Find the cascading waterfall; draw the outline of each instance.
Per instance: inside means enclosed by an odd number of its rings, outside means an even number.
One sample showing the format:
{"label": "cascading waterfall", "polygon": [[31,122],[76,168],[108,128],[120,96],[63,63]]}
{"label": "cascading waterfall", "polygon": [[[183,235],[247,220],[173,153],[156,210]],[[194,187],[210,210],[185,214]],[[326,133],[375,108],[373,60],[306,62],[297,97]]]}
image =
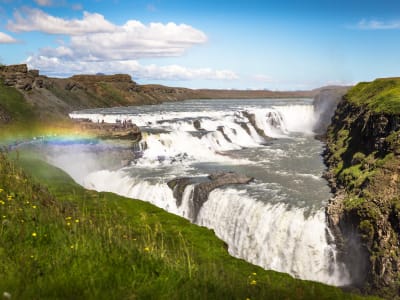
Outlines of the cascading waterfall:
{"label": "cascading waterfall", "polygon": [[[231,170],[255,177],[256,182],[248,185],[218,188],[212,191],[198,213],[195,223],[214,229],[217,236],[228,244],[230,254],[266,268],[289,273],[296,277],[323,282],[334,285],[345,285],[351,282],[345,266],[335,260],[335,245],[328,243],[326,235],[329,234],[325,221],[323,207],[330,195],[326,185],[320,178],[323,167],[318,157],[322,145],[311,137],[315,117],[312,105],[303,100],[293,104],[287,101],[253,102],[244,101],[232,104],[215,100],[203,103],[201,108],[193,107],[196,102],[185,102],[171,106],[166,104],[161,108],[164,113],[156,113],[159,107],[127,110],[121,113],[117,110],[80,112],[71,114],[71,118],[85,118],[97,122],[114,122],[118,120],[130,120],[147,132],[140,143],[134,147],[135,156],[130,166],[116,171],[102,170],[91,172],[82,179],[76,178],[85,187],[101,191],[107,191],[148,201],[166,210],[194,221],[193,184],[188,185],[183,192],[182,201],[179,206],[167,182],[172,179],[183,176],[200,177],[215,171]],[[53,156],[53,163],[69,171],[62,161]]]}

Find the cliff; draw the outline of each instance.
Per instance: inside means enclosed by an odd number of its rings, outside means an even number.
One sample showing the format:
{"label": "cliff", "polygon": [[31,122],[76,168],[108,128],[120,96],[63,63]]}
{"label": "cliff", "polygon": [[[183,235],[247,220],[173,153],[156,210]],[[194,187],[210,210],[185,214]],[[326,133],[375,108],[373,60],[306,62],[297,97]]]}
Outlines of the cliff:
{"label": "cliff", "polygon": [[389,298],[399,299],[400,289],[400,150],[400,78],[377,79],[370,83],[361,83],[349,90],[338,105],[327,133],[327,144],[324,157],[329,169],[326,175],[335,194],[329,203],[326,211],[329,224],[337,242],[340,258],[345,261],[355,282],[363,291]]}
{"label": "cliff", "polygon": [[[52,78],[40,75],[38,70],[29,70],[25,64],[20,65],[0,66],[0,85],[17,89],[24,97],[28,104],[34,108],[35,112],[41,120],[65,118],[67,114],[75,110],[90,108],[152,104],[170,101],[176,101],[188,99],[235,98],[255,98],[298,97],[312,97],[319,91],[315,90],[311,91],[277,92],[264,90],[256,91],[224,90],[195,90],[184,88],[167,87],[160,85],[140,85],[133,81],[130,76],[125,74],[107,75],[76,75],[69,78]],[[0,100],[0,122],[6,122],[9,118],[6,114],[6,109],[2,106]]]}

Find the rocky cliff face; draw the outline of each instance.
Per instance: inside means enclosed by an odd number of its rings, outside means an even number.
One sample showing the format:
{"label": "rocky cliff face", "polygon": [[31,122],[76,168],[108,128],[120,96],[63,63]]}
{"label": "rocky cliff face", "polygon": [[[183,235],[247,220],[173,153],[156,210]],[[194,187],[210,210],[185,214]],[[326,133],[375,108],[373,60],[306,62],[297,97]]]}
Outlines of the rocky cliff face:
{"label": "rocky cliff face", "polygon": [[[368,84],[362,83],[363,87],[356,86],[341,100],[335,113],[327,133],[327,145],[324,157],[329,169],[326,174],[335,195],[329,203],[326,211],[329,225],[336,239],[341,259],[346,262],[356,285],[366,292],[380,295],[389,298],[399,298],[400,290],[400,115],[397,110],[375,109],[370,100],[392,92],[393,84],[387,85],[382,89],[382,82],[376,81]],[[383,97],[381,101],[394,101],[391,96],[388,100]],[[400,87],[400,78],[398,84],[395,88]]]}

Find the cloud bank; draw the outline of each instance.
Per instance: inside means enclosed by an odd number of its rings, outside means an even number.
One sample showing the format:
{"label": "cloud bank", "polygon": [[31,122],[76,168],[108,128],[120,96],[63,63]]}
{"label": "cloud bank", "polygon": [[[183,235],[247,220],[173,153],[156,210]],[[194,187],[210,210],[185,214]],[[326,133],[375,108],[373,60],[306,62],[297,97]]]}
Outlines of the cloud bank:
{"label": "cloud bank", "polygon": [[30,56],[26,62],[30,68],[39,69],[49,75],[63,77],[75,74],[116,73],[129,73],[133,78],[138,79],[161,80],[172,80],[181,81],[197,79],[214,80],[235,80],[239,78],[237,74],[229,70],[214,70],[210,68],[188,68],[176,65],[159,66],[155,65],[142,65],[136,60],[110,61],[89,61],[77,63],[73,61],[64,60],[56,57],[40,56]]}
{"label": "cloud bank", "polygon": [[[183,55],[187,50],[195,45],[207,43],[207,37],[205,33],[189,25],[172,23],[151,23],[146,25],[136,20],[128,20],[122,25],[113,24],[102,15],[97,13],[83,12],[82,19],[64,19],[50,15],[39,9],[24,8],[14,12],[14,19],[8,22],[7,28],[14,32],[23,32],[38,31],[46,34],[67,36],[67,40],[62,42],[57,47],[45,47],[29,57],[26,61],[31,68],[39,69],[43,72],[55,76],[67,76],[79,73],[129,73],[136,79],[161,80],[190,80],[194,79],[225,80],[235,80],[239,77],[231,70],[214,70],[210,68],[189,68],[177,65],[158,66],[153,64],[144,66],[137,61],[142,58],[175,57]],[[44,4],[51,2],[44,0],[38,0]]]}
{"label": "cloud bank", "polygon": [[10,31],[17,32],[25,32],[38,31],[49,34],[76,35],[104,32],[111,32],[116,30],[116,26],[105,19],[101,14],[84,12],[82,20],[75,19],[67,20],[49,15],[39,9],[25,7],[14,12],[14,20],[10,20],[7,25],[7,27]]}
{"label": "cloud bank", "polygon": [[17,40],[10,36],[2,32],[0,32],[0,44],[4,44],[17,43]]}

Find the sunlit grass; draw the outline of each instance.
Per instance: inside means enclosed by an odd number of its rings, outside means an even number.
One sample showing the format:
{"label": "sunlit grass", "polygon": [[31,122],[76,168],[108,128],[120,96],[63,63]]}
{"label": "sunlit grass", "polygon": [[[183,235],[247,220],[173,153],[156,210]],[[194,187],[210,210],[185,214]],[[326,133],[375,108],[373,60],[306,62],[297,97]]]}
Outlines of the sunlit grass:
{"label": "sunlit grass", "polygon": [[353,103],[358,105],[362,105],[369,108],[373,112],[377,113],[400,114],[400,78],[381,78],[368,83],[364,82],[358,84],[350,90],[346,96],[349,101]]}
{"label": "sunlit grass", "polygon": [[[110,193],[100,193],[85,190],[76,184],[62,171],[30,156],[20,155],[17,163],[36,176],[32,180],[2,153],[0,159],[0,262],[0,293],[9,293],[15,299],[214,299],[330,299],[359,298],[345,293],[339,289],[312,282],[296,280],[287,275],[262,269],[228,255],[225,244],[216,238],[212,231],[193,225],[181,218],[169,214],[147,203],[124,198]],[[49,186],[49,190],[42,185],[35,184],[34,180],[39,180]]]}

